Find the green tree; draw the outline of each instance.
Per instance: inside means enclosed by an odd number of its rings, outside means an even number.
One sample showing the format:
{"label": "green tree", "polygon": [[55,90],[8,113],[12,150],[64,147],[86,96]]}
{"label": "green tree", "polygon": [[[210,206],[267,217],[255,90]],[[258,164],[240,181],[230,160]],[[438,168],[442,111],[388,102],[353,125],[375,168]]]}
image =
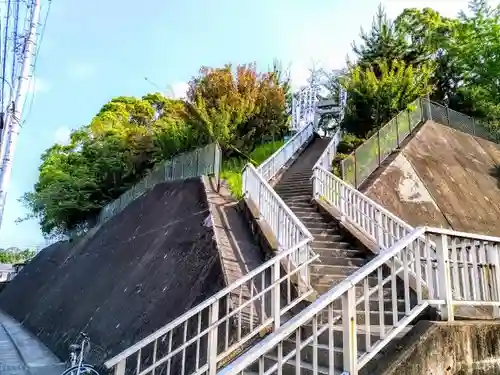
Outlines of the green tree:
{"label": "green tree", "polygon": [[72,132],[68,145],[54,145],[42,155],[42,162],[39,168],[39,178],[32,191],[25,194],[21,200],[30,210],[29,218],[37,218],[44,234],[51,237],[84,230],[92,226],[102,207],[117,198],[141,179],[154,165],[179,153],[217,141],[223,146],[227,154],[234,152],[242,154],[251,152],[264,136],[280,137],[287,127],[288,118],[286,101],[290,93],[289,78],[276,62],[271,72],[258,73],[254,64],[239,66],[234,72],[229,65],[217,69],[203,68],[199,76],[192,80],[187,101],[169,99],[158,93],[152,93],[139,98],[122,96],[113,99],[102,107],[89,123]]}
{"label": "green tree", "polygon": [[6,264],[10,264],[23,263],[28,261],[36,255],[36,251],[29,249],[25,249],[21,250],[21,249],[14,247],[4,249],[0,249],[0,263]]}
{"label": "green tree", "polygon": [[416,99],[429,93],[432,88],[429,83],[432,72],[432,64],[422,64],[418,68],[407,64],[403,61],[396,60],[388,62],[379,61],[375,68],[364,68],[360,65],[352,66],[341,82],[348,95],[347,108],[342,126],[349,132],[361,137],[367,137],[371,132],[387,122],[400,111],[407,108],[410,103]]}

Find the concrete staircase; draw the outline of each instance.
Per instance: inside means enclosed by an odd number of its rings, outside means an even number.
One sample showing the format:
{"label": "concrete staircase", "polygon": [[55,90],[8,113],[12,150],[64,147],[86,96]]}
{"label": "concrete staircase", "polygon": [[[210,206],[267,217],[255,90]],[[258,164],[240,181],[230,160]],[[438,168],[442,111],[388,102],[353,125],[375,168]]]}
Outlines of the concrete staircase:
{"label": "concrete staircase", "polygon": [[339,230],[338,223],[318,212],[312,201],[313,196],[312,185],[312,168],[329,142],[328,138],[318,138],[314,140],[284,174],[282,178],[275,187],[275,190],[311,233],[315,237],[312,246],[314,252],[320,255],[320,261],[312,266],[311,273],[311,280],[315,289],[320,295],[330,289],[335,284],[341,281],[347,276],[357,270],[365,264],[369,258],[367,253],[350,242]]}
{"label": "concrete staircase", "polygon": [[[368,262],[374,255],[356,245],[339,230],[339,225],[335,220],[320,213],[312,201],[313,196],[312,185],[312,168],[328,144],[329,139],[316,137],[285,173],[274,189],[314,236],[312,247],[314,252],[320,255],[319,261],[311,266],[311,283],[319,295],[324,293]],[[400,287],[402,282],[399,278],[396,286],[397,304],[397,311],[393,311],[392,292],[391,283],[386,284],[382,291],[384,298],[381,311],[378,292],[371,296],[368,303],[369,313],[365,312],[363,302],[356,307],[356,321],[358,325],[358,348],[362,353],[380,337],[380,323],[382,318],[387,329],[393,325],[394,317],[403,318],[405,309],[404,294]],[[318,339],[317,347],[317,374],[328,374],[331,355],[328,344],[328,332],[324,332]],[[333,356],[335,368],[341,369],[343,363],[342,336],[342,320],[340,319],[333,330],[335,344]],[[312,367],[314,347],[311,343],[301,351],[300,373],[305,375],[315,373]],[[295,374],[296,361],[292,358],[283,369],[283,374]],[[266,355],[264,367],[268,369],[277,362],[277,355]],[[295,349],[295,341],[292,335],[283,347],[283,356],[289,350]],[[318,319],[318,327],[329,322],[325,310]],[[302,333],[302,339],[310,336],[313,330],[311,322]],[[377,285],[377,274],[369,277],[369,287]],[[334,307],[334,316],[341,316],[340,300],[338,305]],[[364,292],[361,284],[355,291],[358,299]],[[408,326],[397,337],[402,338],[412,327]],[[412,298],[411,307],[417,304],[416,298]]]}

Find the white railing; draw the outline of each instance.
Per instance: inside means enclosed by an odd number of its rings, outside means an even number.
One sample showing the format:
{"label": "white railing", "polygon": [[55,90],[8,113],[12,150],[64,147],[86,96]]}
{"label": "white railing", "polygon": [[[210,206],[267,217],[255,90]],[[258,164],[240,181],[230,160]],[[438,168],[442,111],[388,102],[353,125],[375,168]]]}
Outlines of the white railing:
{"label": "white railing", "polygon": [[[215,374],[217,369],[241,351],[261,334],[280,326],[281,317],[303,300],[309,297],[314,291],[309,284],[309,264],[319,258],[311,250],[310,244],[312,236],[271,187],[267,181],[273,178],[285,164],[313,135],[314,129],[312,124],[302,129],[260,166],[257,171],[250,163],[243,170],[243,192],[256,203],[261,216],[271,228],[279,244],[279,250],[275,257],[203,303],[194,308],[105,363],[106,368],[113,369],[115,375],[129,374],[142,375],[158,372],[169,374]],[[285,271],[283,275],[279,274],[282,267]]]}
{"label": "white railing", "polygon": [[257,168],[258,171],[265,180],[269,181],[276,176],[290,158],[310,139],[314,132],[314,127],[312,123],[301,129],[290,139],[272,155]]}
{"label": "white railing", "polygon": [[[297,258],[293,260],[295,264],[301,264],[314,255],[310,246],[313,236],[263,177],[251,164],[247,164],[243,171],[243,190],[245,197],[249,198],[257,206],[260,216],[269,226],[279,245],[279,251],[283,251],[295,246],[299,243],[305,243],[296,254]],[[301,270],[301,275],[307,286],[309,286],[309,275],[307,267]]]}
{"label": "white railing", "polygon": [[153,168],[146,176],[119,197],[102,208],[97,218],[97,223],[102,224],[120,212],[132,202],[157,184],[164,182],[213,174],[218,175],[221,165],[222,154],[219,146],[216,142],[194,150],[177,155],[170,159],[160,163]]}
{"label": "white railing", "polygon": [[[500,271],[499,252],[500,238],[489,237],[435,228],[417,228],[356,272],[321,296],[312,304],[254,347],[221,370],[217,375],[231,375],[252,372],[256,374],[281,374],[284,369],[301,373],[301,364],[306,362],[312,373],[319,373],[319,367],[331,374],[342,371],[346,374],[354,375],[410,324],[429,304],[440,307],[444,319],[453,320],[454,306],[469,305],[492,306],[497,317],[500,304]],[[418,279],[426,278],[431,281],[428,295],[424,295],[418,282],[414,296],[409,280],[410,269],[416,269]],[[401,267],[396,267],[396,258],[403,260]],[[437,243],[437,251],[430,248],[431,243]],[[393,263],[393,268],[386,268],[387,263]],[[404,281],[399,286],[398,277]]]}
{"label": "white railing", "polygon": [[[312,293],[312,288],[304,292],[293,290],[293,278],[295,274],[308,267],[318,256],[309,258],[302,262],[296,263],[302,248],[308,245],[306,239],[277,254],[270,260],[186,313],[106,362],[105,366],[116,375],[132,374],[141,375],[159,373],[167,375],[174,374],[215,374],[216,370],[237,354],[255,339],[271,330],[277,329],[283,316]],[[292,261],[296,267],[283,275],[281,268],[287,264],[290,270]]]}
{"label": "white railing", "polygon": [[313,190],[315,198],[322,200],[334,207],[341,213],[343,219],[347,219],[355,225],[368,236],[382,249],[389,248],[402,238],[411,232],[414,228],[393,214],[341,179],[331,173],[322,167],[317,166],[314,170],[313,177]]}
{"label": "white railing", "polygon": [[332,163],[334,158],[336,154],[337,148],[342,138],[342,132],[339,128],[334,134],[332,138],[327,146],[315,164],[313,170],[317,167],[321,167],[328,171],[332,170]]}

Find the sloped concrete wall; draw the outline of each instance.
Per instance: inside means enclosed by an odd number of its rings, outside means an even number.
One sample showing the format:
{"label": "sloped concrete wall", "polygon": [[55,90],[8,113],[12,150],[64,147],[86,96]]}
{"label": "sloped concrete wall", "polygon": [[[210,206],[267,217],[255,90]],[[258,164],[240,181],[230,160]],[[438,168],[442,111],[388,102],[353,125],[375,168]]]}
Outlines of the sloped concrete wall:
{"label": "sloped concrete wall", "polygon": [[490,142],[430,121],[428,121],[377,178],[365,190],[368,196],[413,226],[430,226],[450,228],[455,230],[500,236],[500,227],[496,224],[500,219],[500,146]]}
{"label": "sloped concrete wall", "polygon": [[106,223],[82,245],[55,244],[52,250],[46,249],[26,267],[0,295],[0,308],[21,322],[61,359],[67,359],[67,345],[77,340],[80,331],[86,331],[94,343],[102,348],[91,353],[90,361],[98,364],[120,352],[163,326],[224,287],[218,252],[214,243],[213,230],[204,224],[209,214],[204,186],[199,178],[176,182],[161,184],[129,205],[124,211]]}

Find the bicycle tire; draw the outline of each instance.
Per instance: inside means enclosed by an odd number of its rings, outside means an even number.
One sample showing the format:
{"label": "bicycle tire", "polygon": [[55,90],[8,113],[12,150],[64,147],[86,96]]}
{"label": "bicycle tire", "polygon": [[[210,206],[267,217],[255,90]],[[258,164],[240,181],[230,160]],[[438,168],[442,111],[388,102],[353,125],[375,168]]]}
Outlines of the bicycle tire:
{"label": "bicycle tire", "polygon": [[80,371],[79,375],[100,375],[100,373],[91,365],[86,364],[82,364],[81,366],[76,365],[69,368],[64,371],[61,375],[76,375],[78,370],[80,369]]}

